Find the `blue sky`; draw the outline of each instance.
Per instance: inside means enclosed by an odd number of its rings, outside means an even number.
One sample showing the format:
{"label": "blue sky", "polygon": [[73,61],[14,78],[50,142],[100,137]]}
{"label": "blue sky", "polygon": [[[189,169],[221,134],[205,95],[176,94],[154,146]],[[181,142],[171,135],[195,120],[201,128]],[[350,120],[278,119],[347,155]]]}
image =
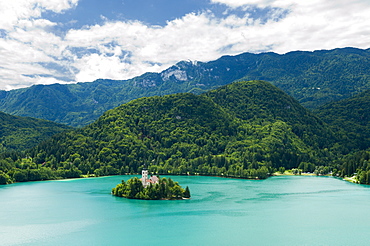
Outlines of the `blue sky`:
{"label": "blue sky", "polygon": [[308,1],[298,0],[103,0],[20,0],[14,1],[0,0],[0,89],[6,90],[40,84],[90,82],[100,78],[115,79],[128,79],[146,72],[159,72],[182,60],[211,61],[223,55],[233,55],[245,52],[271,52],[284,53],[296,50],[312,50],[348,47],[369,48],[370,40],[370,0],[312,0]]}
{"label": "blue sky", "polygon": [[[43,17],[55,22],[66,22],[71,21],[75,22],[72,28],[80,28],[87,25],[99,24],[103,23],[102,16],[112,21],[124,21],[137,20],[142,22],[147,25],[154,25],[165,26],[168,21],[171,21],[182,17],[189,13],[199,13],[209,11],[220,17],[224,16],[225,11],[242,17],[247,13],[240,8],[230,9],[226,4],[213,4],[208,0],[109,0],[105,1],[97,0],[80,0],[75,8],[69,10],[62,14],[57,14],[51,11],[43,14]],[[256,7],[253,11],[247,11],[256,15]],[[257,15],[261,16],[261,14],[257,13]]]}

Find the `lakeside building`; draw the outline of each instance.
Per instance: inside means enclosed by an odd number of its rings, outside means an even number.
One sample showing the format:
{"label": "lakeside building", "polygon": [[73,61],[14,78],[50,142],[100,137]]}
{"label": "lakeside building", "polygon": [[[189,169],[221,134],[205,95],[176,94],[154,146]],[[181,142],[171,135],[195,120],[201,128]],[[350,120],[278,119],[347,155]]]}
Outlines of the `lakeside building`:
{"label": "lakeside building", "polygon": [[155,175],[151,175],[150,179],[149,177],[148,170],[145,166],[142,170],[142,178],[139,180],[141,180],[144,187],[146,187],[150,184],[155,184],[159,182],[159,178]]}

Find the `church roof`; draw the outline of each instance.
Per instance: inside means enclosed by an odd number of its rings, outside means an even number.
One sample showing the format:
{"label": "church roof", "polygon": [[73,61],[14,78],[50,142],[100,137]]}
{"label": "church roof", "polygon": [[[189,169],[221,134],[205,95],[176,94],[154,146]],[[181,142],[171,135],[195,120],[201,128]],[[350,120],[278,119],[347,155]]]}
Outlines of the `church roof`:
{"label": "church roof", "polygon": [[159,178],[157,176],[153,175],[152,175],[150,179],[155,183],[159,182]]}

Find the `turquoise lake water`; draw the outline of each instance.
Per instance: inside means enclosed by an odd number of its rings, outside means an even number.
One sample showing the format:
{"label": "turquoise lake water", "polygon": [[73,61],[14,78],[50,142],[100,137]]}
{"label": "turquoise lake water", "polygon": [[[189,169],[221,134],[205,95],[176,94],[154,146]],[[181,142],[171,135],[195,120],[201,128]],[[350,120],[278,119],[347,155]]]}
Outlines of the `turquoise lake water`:
{"label": "turquoise lake water", "polygon": [[132,200],[110,196],[111,189],[123,179],[127,180],[130,176],[115,176],[109,177],[55,181],[33,182],[0,186],[0,245],[178,245],[370,245],[370,187],[350,183],[330,177],[281,176],[259,181],[210,177],[170,177],[185,187],[189,186],[192,196],[191,200],[171,201],[152,201]]}

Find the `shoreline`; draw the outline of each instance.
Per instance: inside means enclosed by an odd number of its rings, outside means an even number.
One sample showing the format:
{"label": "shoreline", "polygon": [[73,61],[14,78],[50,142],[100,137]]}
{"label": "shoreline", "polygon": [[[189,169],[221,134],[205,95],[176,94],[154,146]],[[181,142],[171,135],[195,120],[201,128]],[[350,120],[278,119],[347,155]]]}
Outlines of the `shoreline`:
{"label": "shoreline", "polygon": [[353,177],[344,177],[343,180],[345,180],[345,181],[357,184],[360,184],[356,178],[356,176],[351,176]]}
{"label": "shoreline", "polygon": [[282,174],[280,172],[276,172],[271,176],[310,176],[327,177],[331,177],[340,179],[344,181],[356,184],[360,184],[356,176],[348,177],[341,177],[329,175],[330,174],[324,175],[317,175],[313,173],[309,173],[293,174],[292,172],[286,171]]}
{"label": "shoreline", "polygon": [[[267,179],[271,177],[278,176],[308,176],[329,177],[339,178],[345,181],[350,182],[355,184],[359,184],[356,178],[356,176],[349,177],[345,177],[343,178],[330,175],[329,174],[325,175],[317,175],[313,173],[308,173],[294,174],[290,171],[288,170],[283,173],[283,174],[279,172],[272,173],[269,177],[265,178]],[[138,173],[134,174],[130,174],[126,173],[126,174],[109,175],[103,176],[97,176],[94,174],[85,175],[81,175],[81,177],[74,178],[58,179],[36,180],[34,181],[16,182],[9,184],[2,184],[4,185],[8,185],[22,183],[34,182],[49,181],[69,181],[78,179],[99,178],[116,176],[135,175],[141,175]],[[255,178],[234,177],[230,176],[216,175],[211,175],[189,174],[162,174],[160,175],[179,176],[196,176],[215,177],[222,178],[235,179],[256,180],[265,180],[265,179]],[[160,174],[155,174],[158,175]]]}
{"label": "shoreline", "polygon": [[309,173],[293,174],[292,172],[286,171],[284,173],[276,172],[271,175],[272,176],[332,176],[330,175],[317,175],[313,173]]}

